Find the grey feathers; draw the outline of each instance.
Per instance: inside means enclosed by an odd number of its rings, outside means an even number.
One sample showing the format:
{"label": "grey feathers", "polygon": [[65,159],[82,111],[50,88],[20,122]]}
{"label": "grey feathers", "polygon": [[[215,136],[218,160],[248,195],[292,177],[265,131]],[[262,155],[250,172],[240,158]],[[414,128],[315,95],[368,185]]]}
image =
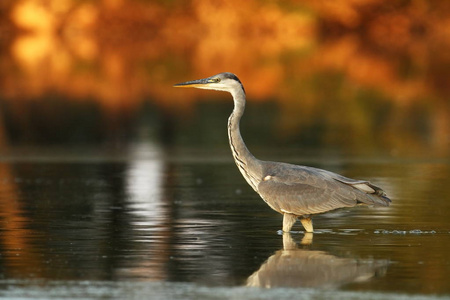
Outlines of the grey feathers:
{"label": "grey feathers", "polygon": [[284,215],[283,231],[288,232],[298,216],[303,216],[302,223],[306,231],[313,232],[313,228],[309,215],[344,207],[350,207],[361,204],[388,206],[390,202],[383,190],[367,181],[355,180],[327,171],[319,169],[282,163],[260,161],[251,154],[243,140],[239,128],[239,124],[244,112],[246,100],[245,90],[240,80],[233,73],[224,72],[207,78],[175,84],[176,87],[188,87],[229,92],[233,96],[234,108],[229,118],[228,125],[229,142],[236,165],[245,179],[255,191],[259,193],[264,200],[270,207]]}
{"label": "grey feathers", "polygon": [[294,214],[298,216],[321,213],[335,209],[345,207],[352,207],[362,203],[363,204],[381,206],[388,206],[390,201],[386,196],[383,190],[366,181],[355,180],[327,171],[310,167],[300,166],[282,163],[266,162],[262,162],[265,173],[264,180],[259,183],[258,190],[263,199],[270,202],[271,207],[281,213],[287,213]]}

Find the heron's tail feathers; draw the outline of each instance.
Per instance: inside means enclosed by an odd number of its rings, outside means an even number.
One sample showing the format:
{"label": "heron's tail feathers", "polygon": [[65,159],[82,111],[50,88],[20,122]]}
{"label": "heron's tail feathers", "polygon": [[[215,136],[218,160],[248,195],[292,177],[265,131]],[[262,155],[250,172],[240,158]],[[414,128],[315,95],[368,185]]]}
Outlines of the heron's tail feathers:
{"label": "heron's tail feathers", "polygon": [[351,186],[356,189],[366,194],[367,198],[361,201],[362,202],[368,204],[383,206],[389,206],[391,201],[383,190],[377,186],[370,183],[369,181],[355,180],[341,176],[334,179]]}

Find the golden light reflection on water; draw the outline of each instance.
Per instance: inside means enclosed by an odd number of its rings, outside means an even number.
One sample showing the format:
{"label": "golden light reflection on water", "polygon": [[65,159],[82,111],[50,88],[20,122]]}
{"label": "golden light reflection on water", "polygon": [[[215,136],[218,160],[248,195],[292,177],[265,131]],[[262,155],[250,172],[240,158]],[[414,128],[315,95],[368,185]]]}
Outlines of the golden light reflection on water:
{"label": "golden light reflection on water", "polygon": [[31,227],[32,220],[24,215],[24,210],[19,196],[20,190],[16,184],[16,179],[9,165],[1,162],[0,167],[0,227],[1,233],[0,244],[3,249],[8,249],[2,252],[3,264],[7,272],[3,272],[3,276],[9,276],[16,272],[24,274],[28,274],[32,273],[38,275],[42,269],[42,261],[37,257],[40,255],[33,250],[33,237],[38,237],[38,233],[29,227]]}
{"label": "golden light reflection on water", "polygon": [[316,216],[318,229],[313,238],[298,231],[283,237],[277,234],[281,219],[252,191],[236,193],[229,191],[241,185],[234,166],[225,164],[222,160],[209,163],[203,161],[158,159],[161,150],[147,144],[135,144],[125,156],[113,157],[80,155],[70,158],[66,156],[44,157],[35,162],[22,158],[0,165],[0,217],[2,269],[3,279],[29,278],[71,280],[179,281],[200,284],[276,287],[326,287],[363,291],[369,290],[440,294],[448,293],[446,256],[449,244],[449,207],[445,192],[449,169],[447,164],[416,161],[408,163],[394,161],[370,164],[357,162],[342,165],[342,174],[359,176],[363,173],[386,189],[393,200],[392,206],[381,209],[357,208]]}

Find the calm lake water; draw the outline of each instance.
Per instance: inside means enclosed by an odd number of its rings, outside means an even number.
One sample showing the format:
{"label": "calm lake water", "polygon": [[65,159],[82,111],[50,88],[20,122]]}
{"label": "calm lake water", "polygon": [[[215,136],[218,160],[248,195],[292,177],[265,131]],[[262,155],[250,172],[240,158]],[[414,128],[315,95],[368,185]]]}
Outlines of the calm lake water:
{"label": "calm lake water", "polygon": [[[91,1],[69,0],[0,0],[0,298],[5,299],[315,299],[450,299],[450,58],[450,6],[448,1],[341,1],[335,6],[326,1],[187,1],[113,0]],[[314,218],[314,235],[306,235],[298,223],[290,234],[281,234],[282,216],[271,210],[245,182],[232,160],[225,127],[233,104],[228,93],[173,88],[174,83],[203,78],[225,71],[236,73],[245,87],[248,103],[240,128],[250,150],[260,159],[288,162],[327,169],[352,178],[367,179],[385,189],[393,204],[385,208],[360,207],[335,211]]]}
{"label": "calm lake water", "polygon": [[325,168],[351,177],[367,179],[383,187],[394,201],[389,208],[360,207],[340,210],[314,218],[316,233],[307,237],[298,223],[290,235],[279,234],[283,218],[267,206],[247,185],[239,173],[227,150],[181,149],[166,151],[148,143],[130,145],[126,152],[115,153],[81,149],[18,149],[3,154],[0,166],[0,271],[0,296],[8,298],[107,298],[216,299],[240,298],[255,299],[270,299],[275,297],[330,298],[363,297],[369,299],[403,298],[406,293],[432,298],[450,295],[450,203],[447,188],[450,183],[450,163],[447,159],[399,158],[384,156],[343,156],[331,158],[318,151],[294,156],[295,151],[266,150],[262,157]]}

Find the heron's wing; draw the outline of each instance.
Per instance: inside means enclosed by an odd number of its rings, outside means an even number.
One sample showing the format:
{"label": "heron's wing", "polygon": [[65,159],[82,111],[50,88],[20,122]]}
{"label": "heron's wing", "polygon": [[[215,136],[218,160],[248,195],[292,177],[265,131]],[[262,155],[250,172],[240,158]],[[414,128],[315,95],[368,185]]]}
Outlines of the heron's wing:
{"label": "heron's wing", "polygon": [[388,198],[384,198],[384,192],[379,188],[365,181],[360,181],[347,178],[334,173],[314,168],[285,164],[269,165],[266,175],[258,186],[258,190],[262,198],[274,209],[278,211],[292,213],[297,215],[314,214],[344,207],[351,207],[360,203],[380,205],[388,206]]}
{"label": "heron's wing", "polygon": [[282,213],[291,213],[297,215],[317,214],[339,208],[346,207],[351,207],[357,205],[357,200],[355,194],[343,189],[337,185],[332,183],[326,183],[316,186],[305,183],[287,183],[274,176],[270,180],[262,181],[258,186],[258,190],[262,198],[274,209]]}

